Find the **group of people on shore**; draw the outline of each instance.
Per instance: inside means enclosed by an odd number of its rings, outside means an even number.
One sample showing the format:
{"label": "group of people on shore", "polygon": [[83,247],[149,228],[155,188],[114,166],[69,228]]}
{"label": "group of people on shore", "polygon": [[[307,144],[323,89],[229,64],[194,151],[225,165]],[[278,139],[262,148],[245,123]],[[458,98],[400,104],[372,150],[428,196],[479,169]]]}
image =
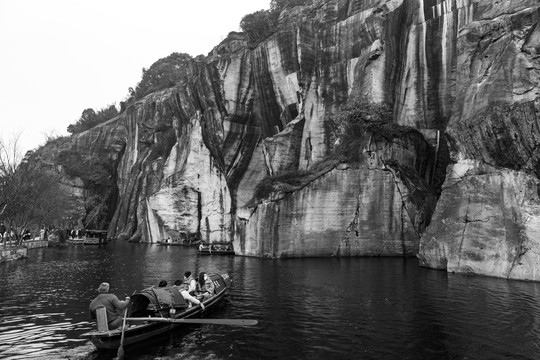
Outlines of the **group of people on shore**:
{"label": "group of people on shore", "polygon": [[13,228],[9,229],[6,227],[3,221],[0,221],[0,241],[6,244],[6,242],[14,242],[19,240],[19,238],[22,238],[22,240],[28,240],[31,238],[31,234],[29,230],[25,229],[23,229],[19,235],[15,232]]}
{"label": "group of people on shore", "polygon": [[[195,305],[199,305],[204,310],[204,301],[212,297],[215,291],[215,286],[213,282],[205,272],[200,273],[197,281],[190,271],[186,271],[182,280],[176,280],[174,284],[171,288],[176,288],[187,303],[188,309]],[[110,286],[108,283],[104,282],[98,286],[98,296],[92,300],[89,307],[91,319],[96,319],[96,309],[102,306],[106,308],[108,328],[111,330],[120,327],[123,321],[123,312],[130,304],[130,297],[126,295],[125,300],[119,300],[117,296],[109,292]],[[168,287],[167,281],[161,280],[157,287]]]}

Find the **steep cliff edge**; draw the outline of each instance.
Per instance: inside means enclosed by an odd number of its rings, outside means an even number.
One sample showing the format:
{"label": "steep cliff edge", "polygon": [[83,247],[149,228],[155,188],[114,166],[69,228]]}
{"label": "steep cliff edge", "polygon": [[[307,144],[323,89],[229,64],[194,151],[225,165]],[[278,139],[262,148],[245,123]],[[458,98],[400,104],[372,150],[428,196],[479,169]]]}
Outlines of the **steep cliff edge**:
{"label": "steep cliff edge", "polygon": [[[233,33],[206,57],[190,60],[185,79],[172,88],[149,95],[135,103],[114,120],[72,138],[73,148],[98,154],[101,149],[110,149],[104,156],[118,164],[115,175],[116,201],[111,201],[109,234],[114,237],[151,243],[169,237],[180,239],[198,237],[210,242],[232,241],[238,255],[277,257],[300,256],[418,255],[423,266],[448,270],[536,280],[537,254],[538,166],[538,81],[540,62],[539,4],[534,0],[495,2],[485,0],[409,1],[313,0],[281,12],[277,29],[255,47],[248,48],[244,34]],[[332,118],[351,97],[368,95],[375,102],[392,104],[395,123],[419,129],[414,135],[363,143],[358,150],[362,155],[359,162],[338,162],[323,171],[312,170],[331,155],[336,143]],[[264,178],[292,171],[311,171],[314,175],[300,186],[283,189],[253,204],[255,189]],[[110,138],[98,136],[109,132]],[[489,207],[490,216],[482,214]]]}
{"label": "steep cliff edge", "polygon": [[475,273],[516,279],[539,280],[540,259],[538,233],[539,200],[538,195],[538,146],[539,142],[538,107],[540,65],[538,56],[540,41],[538,26],[540,15],[537,3],[524,1],[504,3],[476,2],[470,22],[459,31],[456,44],[456,99],[453,112],[447,127],[448,136],[452,144],[454,163],[448,169],[447,177],[431,226],[422,239],[419,256],[422,265],[457,272]]}

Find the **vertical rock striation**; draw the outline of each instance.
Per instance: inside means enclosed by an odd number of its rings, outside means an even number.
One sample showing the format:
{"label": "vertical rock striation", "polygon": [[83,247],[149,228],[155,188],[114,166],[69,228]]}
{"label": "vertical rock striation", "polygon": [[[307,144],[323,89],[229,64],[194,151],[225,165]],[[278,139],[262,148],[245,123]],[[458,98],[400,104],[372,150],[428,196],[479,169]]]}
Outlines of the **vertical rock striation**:
{"label": "vertical rock striation", "polygon": [[[276,30],[254,48],[248,48],[244,33],[232,33],[207,56],[186,61],[185,78],[172,88],[154,93],[130,105],[119,117],[72,138],[72,148],[96,156],[102,151],[117,164],[115,182],[117,189],[108,233],[113,236],[134,241],[155,242],[167,237],[182,239],[199,237],[208,242],[233,241],[237,254],[264,257],[381,255],[392,256],[418,255],[423,266],[454,271],[536,280],[538,232],[538,110],[540,63],[539,5],[537,1],[439,0],[311,0],[281,12]],[[336,139],[332,119],[351,97],[368,95],[375,102],[392,104],[395,122],[418,130],[387,139],[368,134],[358,149],[359,162],[331,161]],[[258,183],[296,171],[301,178],[296,185],[281,184],[265,199],[254,197]]]}
{"label": "vertical rock striation", "polygon": [[540,264],[537,235],[538,200],[538,141],[539,137],[538,118],[539,73],[540,65],[537,55],[539,42],[538,25],[540,18],[538,4],[532,1],[492,2],[479,1],[474,3],[466,26],[460,29],[456,40],[457,56],[455,103],[446,130],[452,145],[452,163],[448,169],[446,181],[431,226],[422,239],[419,256],[422,265],[452,271],[528,280],[539,280],[537,270]]}

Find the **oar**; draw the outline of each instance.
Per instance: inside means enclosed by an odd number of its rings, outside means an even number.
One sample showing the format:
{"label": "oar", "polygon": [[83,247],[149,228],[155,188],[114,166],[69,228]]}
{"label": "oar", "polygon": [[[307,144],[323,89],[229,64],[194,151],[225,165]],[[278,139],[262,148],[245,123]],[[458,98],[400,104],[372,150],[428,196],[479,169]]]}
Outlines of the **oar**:
{"label": "oar", "polygon": [[258,324],[258,320],[246,319],[206,319],[208,318],[200,319],[183,318],[181,319],[164,318],[152,317],[135,317],[133,318],[127,318],[127,321],[136,322],[155,322],[174,323],[197,324],[213,324],[222,325],[245,326],[252,326]]}
{"label": "oar", "polygon": [[124,357],[124,352],[123,345],[124,339],[125,329],[127,314],[127,306],[126,309],[124,311],[124,315],[122,329],[121,336],[120,347],[118,348],[117,357],[120,360],[122,360]]}

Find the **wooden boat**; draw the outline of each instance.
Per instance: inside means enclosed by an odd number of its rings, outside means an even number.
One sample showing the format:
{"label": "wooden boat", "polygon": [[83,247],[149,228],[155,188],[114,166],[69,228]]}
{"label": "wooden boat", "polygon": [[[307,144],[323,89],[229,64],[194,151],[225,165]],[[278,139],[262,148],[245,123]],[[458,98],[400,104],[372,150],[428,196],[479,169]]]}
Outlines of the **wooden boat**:
{"label": "wooden boat", "polygon": [[195,246],[199,244],[198,242],[196,243],[183,242],[179,241],[173,241],[163,240],[161,241],[157,241],[157,244],[161,246],[184,246],[186,247]]}
{"label": "wooden boat", "polygon": [[[130,304],[127,310],[127,326],[124,331],[123,347],[139,343],[150,338],[170,331],[184,322],[192,322],[201,321],[203,324],[206,319],[191,319],[199,316],[204,312],[199,305],[187,308],[186,303],[179,291],[174,287],[165,287],[163,288],[151,288],[145,289],[132,296]],[[120,347],[122,333],[121,328],[111,330],[98,330],[85,333],[80,336],[90,339],[97,349],[102,350],[116,349]],[[208,274],[215,286],[215,294],[203,302],[206,311],[214,307],[223,300],[229,289],[231,280],[228,274]]]}
{"label": "wooden boat", "polygon": [[85,238],[83,237],[76,237],[74,238],[68,238],[67,241],[68,243],[73,244],[77,244],[81,245],[85,243],[84,242]]}
{"label": "wooden boat", "polygon": [[108,240],[107,239],[107,230],[79,230],[76,236],[67,238],[67,242],[73,244],[93,245],[97,245],[106,244]]}
{"label": "wooden boat", "polygon": [[105,230],[86,230],[86,234],[84,238],[83,244],[86,245],[97,245],[106,244],[107,242],[107,231]]}
{"label": "wooden boat", "polygon": [[234,255],[235,253],[232,244],[226,243],[228,244],[200,244],[198,254],[201,255]]}

